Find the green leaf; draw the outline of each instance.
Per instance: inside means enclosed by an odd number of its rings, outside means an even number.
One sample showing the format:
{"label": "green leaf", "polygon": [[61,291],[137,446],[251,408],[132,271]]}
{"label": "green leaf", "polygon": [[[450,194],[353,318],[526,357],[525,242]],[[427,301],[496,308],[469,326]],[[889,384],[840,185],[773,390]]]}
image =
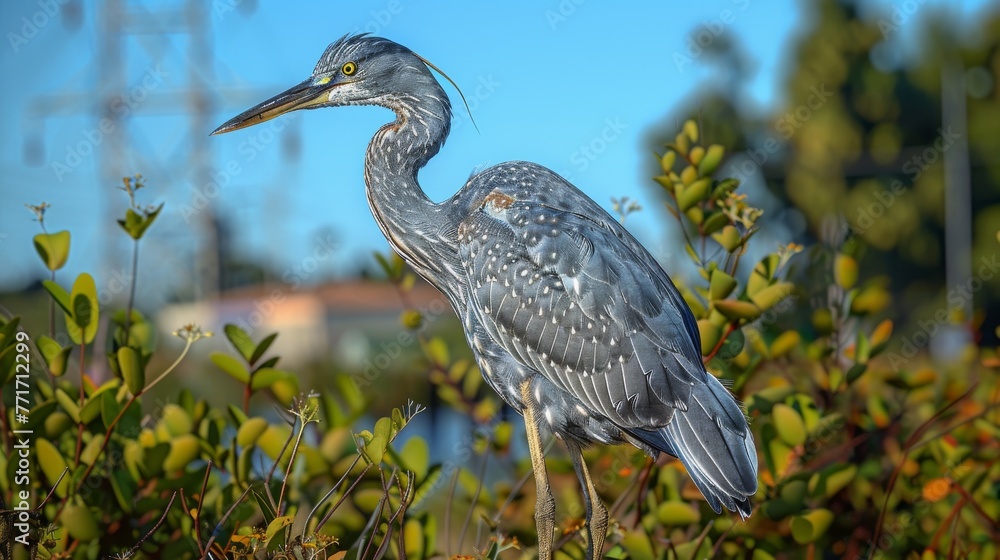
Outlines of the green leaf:
{"label": "green leaf", "polygon": [[425,558],[425,537],[423,528],[417,520],[410,519],[405,522],[403,532],[403,541],[405,554],[400,555],[400,557],[411,558],[418,560]]}
{"label": "green leaf", "polygon": [[791,407],[783,403],[776,403],[771,411],[773,424],[779,437],[790,446],[793,447],[803,444],[806,439],[806,431],[802,416]]}
{"label": "green leaf", "polygon": [[55,376],[61,376],[65,373],[72,347],[62,348],[55,340],[44,335],[40,335],[36,341],[36,344],[51,373]]}
{"label": "green leaf", "polygon": [[737,284],[736,280],[731,276],[720,269],[712,270],[710,285],[710,290],[711,299],[716,300],[722,300],[729,296],[735,288]]}
{"label": "green leaf", "polygon": [[264,354],[275,340],[278,335],[278,332],[270,334],[266,337],[258,344],[256,346],[249,360],[250,364],[255,364]]}
{"label": "green leaf", "polygon": [[803,544],[814,542],[824,535],[832,523],[834,516],[830,510],[824,509],[816,509],[799,516],[792,518],[791,525],[791,529],[792,535],[796,542]]}
{"label": "green leaf", "polygon": [[7,347],[12,346],[16,343],[16,335],[20,321],[20,316],[15,316],[8,322],[4,323],[2,327],[0,327],[0,349]]}
{"label": "green leaf", "polygon": [[736,329],[727,336],[716,356],[723,360],[730,360],[736,357],[744,348],[746,340],[742,330]]}
{"label": "green leaf", "polygon": [[71,314],[70,294],[58,284],[50,280],[43,280],[42,284],[44,288],[50,295],[53,299],[66,314]]}
{"label": "green leaf", "polygon": [[96,285],[92,276],[87,273],[82,273],[77,278],[73,285],[69,300],[71,312],[67,319],[67,330],[72,340],[77,344],[90,344],[96,335],[99,325],[99,306]]}
{"label": "green leaf", "polygon": [[694,182],[683,190],[678,197],[678,206],[681,212],[686,212],[700,202],[706,199],[709,193],[709,188],[711,184],[711,179],[707,178],[703,178]]}
{"label": "green leaf", "polygon": [[163,468],[165,472],[170,472],[184,469],[188,464],[198,457],[201,449],[197,438],[194,434],[184,434],[172,438],[170,442],[170,449],[166,457],[163,462]]}
{"label": "green leaf", "polygon": [[426,440],[420,437],[411,437],[402,448],[399,455],[405,463],[405,467],[414,473],[418,480],[423,479],[427,474],[429,463],[429,448]]}
{"label": "green leaf", "polygon": [[433,337],[427,344],[427,351],[434,363],[441,365],[446,365],[450,363],[449,352],[444,340],[439,337]]}
{"label": "green leaf", "polygon": [[729,218],[722,211],[716,211],[709,214],[704,220],[702,227],[702,235],[709,236],[719,231],[729,223]]}
{"label": "green leaf", "polygon": [[725,151],[724,147],[718,144],[713,144],[708,147],[705,154],[698,165],[698,171],[700,175],[707,177],[712,175],[718,167],[724,155]]}
{"label": "green leaf", "polygon": [[268,388],[280,380],[285,379],[292,375],[291,373],[281,370],[269,368],[264,368],[255,371],[251,377],[251,389],[256,390]]}
{"label": "green leaf", "polygon": [[745,301],[733,300],[721,300],[713,302],[713,308],[731,321],[745,320],[750,321],[757,318],[762,312],[754,303]]}
{"label": "green leaf", "polygon": [[266,541],[268,551],[272,551],[277,550],[277,545],[286,544],[282,541],[284,540],[272,542],[273,539],[288,526],[293,522],[294,518],[291,516],[280,516],[273,519],[268,525],[266,531]]}
{"label": "green leaf", "polygon": [[135,350],[127,346],[118,349],[117,354],[119,367],[123,378],[129,390],[134,395],[139,395],[145,386],[145,376],[139,355]]}
{"label": "green leaf", "polygon": [[685,502],[669,501],[660,504],[657,509],[657,518],[662,524],[670,526],[687,526],[700,522],[700,515],[699,511]]}
{"label": "green leaf", "polygon": [[57,388],[55,391],[55,399],[63,409],[73,420],[76,424],[80,422],[80,408],[76,401],[61,389]]}
{"label": "green leaf", "polygon": [[793,284],[786,282],[778,282],[761,290],[751,296],[751,300],[762,310],[769,310],[782,300],[790,295],[794,288]]}
{"label": "green leaf", "polygon": [[98,538],[100,534],[97,521],[89,507],[84,502],[78,497],[63,509],[61,523],[66,529],[69,536],[81,542],[89,542]]}
{"label": "green leaf", "polygon": [[70,247],[70,232],[66,230],[52,233],[41,233],[34,236],[33,240],[35,249],[48,269],[54,271],[61,269],[65,264],[67,260]]}
{"label": "green leaf", "polygon": [[125,514],[133,512],[134,495],[137,486],[127,471],[119,469],[111,472],[109,478],[111,485],[119,506]]}
{"label": "green leaf", "polygon": [[210,356],[211,361],[218,367],[235,379],[241,383],[245,384],[249,381],[250,377],[244,365],[234,357],[222,352],[213,352]]}
{"label": "green leaf", "polygon": [[237,432],[236,441],[239,446],[244,447],[248,447],[255,444],[258,439],[268,427],[268,422],[263,418],[259,417],[255,417],[249,419],[240,425]]}
{"label": "green leaf", "polygon": [[251,492],[258,505],[259,510],[265,522],[269,525],[275,518],[277,513],[272,506],[263,488],[263,483],[258,481],[251,485]]}
{"label": "green leaf", "polygon": [[842,254],[837,254],[835,258],[834,267],[834,277],[837,284],[846,291],[853,288],[857,281],[858,275],[858,265],[855,259],[850,256]]}
{"label": "green leaf", "polygon": [[867,363],[856,363],[848,370],[847,375],[847,379],[848,383],[851,383],[858,379],[867,369]]}
{"label": "green leaf", "polygon": [[867,363],[871,355],[871,345],[868,337],[860,330],[858,330],[855,348],[855,361],[859,363]]}
{"label": "green leaf", "polygon": [[145,232],[153,223],[162,209],[163,205],[162,203],[154,210],[147,213],[140,214],[131,208],[127,209],[125,220],[117,220],[117,222],[124,231],[131,237],[136,240],[141,239]]}
{"label": "green leaf", "polygon": [[227,338],[246,361],[250,363],[257,347],[247,332],[240,327],[234,324],[228,324],[224,326],[224,331]]}
{"label": "green leaf", "polygon": [[[37,453],[38,463],[50,487],[55,484],[66,468],[66,462],[59,450],[50,442],[46,439],[41,438],[35,441],[35,452]],[[68,472],[56,488],[56,494],[61,497],[65,497],[69,486],[70,477]]]}
{"label": "green leaf", "polygon": [[731,225],[726,225],[719,232],[712,234],[712,238],[716,241],[727,251],[731,253],[741,246],[743,242],[743,238],[738,229]]}

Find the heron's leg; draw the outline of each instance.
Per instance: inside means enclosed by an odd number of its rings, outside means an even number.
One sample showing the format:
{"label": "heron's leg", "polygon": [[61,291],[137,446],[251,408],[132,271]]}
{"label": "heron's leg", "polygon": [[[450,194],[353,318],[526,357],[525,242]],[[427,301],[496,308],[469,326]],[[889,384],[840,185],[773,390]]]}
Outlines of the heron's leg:
{"label": "heron's leg", "polygon": [[608,512],[597,492],[582,454],[582,450],[579,444],[567,438],[566,443],[583,491],[586,510],[586,519],[589,535],[589,541],[587,549],[587,558],[595,560],[602,557],[602,551],[608,527]]}
{"label": "heron's leg", "polygon": [[538,560],[551,560],[552,544],[555,525],[555,502],[550,489],[546,470],[541,437],[539,429],[536,406],[530,391],[530,381],[525,381],[521,386],[521,392],[526,433],[536,486],[536,504],[535,517],[538,536]]}

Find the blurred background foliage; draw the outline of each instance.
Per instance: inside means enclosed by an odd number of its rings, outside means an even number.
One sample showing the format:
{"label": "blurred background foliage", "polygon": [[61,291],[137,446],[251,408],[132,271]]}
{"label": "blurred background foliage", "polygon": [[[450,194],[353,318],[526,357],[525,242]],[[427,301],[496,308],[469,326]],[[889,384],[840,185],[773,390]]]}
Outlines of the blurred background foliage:
{"label": "blurred background foliage", "polygon": [[[867,17],[852,2],[816,1],[790,58],[783,108],[763,119],[736,101],[748,63],[725,34],[709,49],[730,81],[714,85],[647,131],[654,208],[643,209],[623,198],[610,205],[627,224],[632,212],[662,213],[671,255],[665,262],[697,317],[708,367],[744,401],[760,454],[760,489],[749,521],[711,512],[679,463],[664,456],[653,462],[631,447],[595,448],[587,452],[598,490],[613,514],[607,554],[619,558],[995,558],[1000,547],[1000,426],[997,339],[1000,287],[992,264],[1000,252],[1000,150],[993,132],[1000,129],[1000,10],[963,29],[941,12],[913,37],[920,56],[903,57],[884,43],[899,28],[893,12]],[[134,281],[107,303],[91,274],[60,274],[73,248],[73,233],[46,219],[46,204],[29,207],[41,227],[33,244],[49,275],[33,289],[0,297],[0,367],[3,423],[0,536],[16,535],[16,445],[15,356],[32,355],[31,533],[34,551],[4,542],[0,558],[204,557],[337,558],[524,557],[534,554],[533,490],[521,423],[484,384],[450,309],[391,253],[364,261],[361,280],[298,290],[302,277],[282,278],[285,287],[262,282],[283,275],[257,262],[223,262],[223,277],[234,279],[217,300],[184,302],[153,310],[135,299]],[[158,226],[157,186],[133,175],[120,185],[127,202],[116,233],[130,244],[132,275],[139,283],[165,273],[155,253],[144,252],[143,237]],[[583,558],[582,505],[571,463],[556,442],[548,451],[559,520],[559,558]],[[962,161],[967,167],[967,214],[953,220],[954,192],[962,192]],[[958,118],[952,90],[963,86]]]}

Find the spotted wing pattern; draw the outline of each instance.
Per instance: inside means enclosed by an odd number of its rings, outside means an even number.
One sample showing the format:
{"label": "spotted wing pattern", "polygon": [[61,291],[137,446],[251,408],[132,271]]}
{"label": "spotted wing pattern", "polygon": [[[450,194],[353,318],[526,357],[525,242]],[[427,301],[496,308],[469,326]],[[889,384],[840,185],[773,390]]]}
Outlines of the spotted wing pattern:
{"label": "spotted wing pattern", "polygon": [[[621,427],[655,428],[667,425],[674,409],[686,410],[693,384],[702,382],[706,373],[701,365],[696,325],[674,286],[650,256],[615,221],[597,222],[591,216],[607,216],[602,210],[580,213],[547,203],[544,194],[517,187],[491,191],[462,224],[459,230],[460,251],[474,307],[495,339],[519,361],[539,371],[554,384]],[[580,193],[581,203],[594,204]]]}

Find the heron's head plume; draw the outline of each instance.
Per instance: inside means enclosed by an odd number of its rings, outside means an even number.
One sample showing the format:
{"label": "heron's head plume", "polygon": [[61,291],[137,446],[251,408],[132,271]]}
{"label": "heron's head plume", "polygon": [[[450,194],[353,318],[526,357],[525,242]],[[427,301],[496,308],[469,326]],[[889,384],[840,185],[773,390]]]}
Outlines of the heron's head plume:
{"label": "heron's head plume", "polygon": [[310,77],[299,84],[247,110],[220,126],[213,134],[225,133],[257,124],[294,110],[353,105],[380,105],[394,110],[421,95],[434,96],[444,104],[450,118],[450,104],[428,67],[436,69],[432,64],[403,46],[383,38],[362,34],[341,37],[327,48],[317,63]]}

